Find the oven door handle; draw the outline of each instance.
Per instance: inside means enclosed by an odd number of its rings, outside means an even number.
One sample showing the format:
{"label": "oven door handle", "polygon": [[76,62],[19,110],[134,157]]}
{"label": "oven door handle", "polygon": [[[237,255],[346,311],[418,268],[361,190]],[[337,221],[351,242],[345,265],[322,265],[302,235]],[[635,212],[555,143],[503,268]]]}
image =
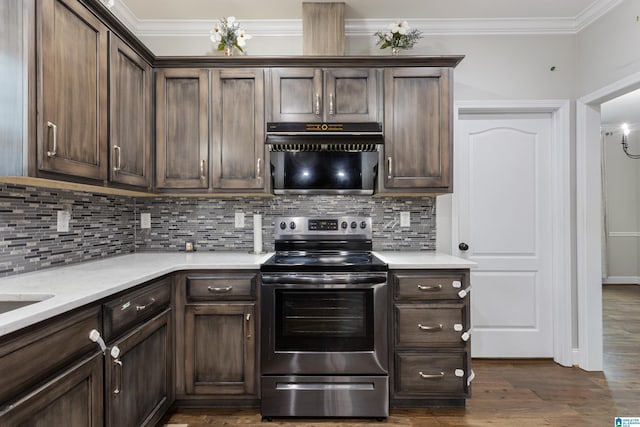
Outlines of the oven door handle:
{"label": "oven door handle", "polygon": [[318,275],[278,275],[262,274],[262,282],[266,284],[287,284],[294,285],[303,284],[312,285],[330,285],[343,284],[347,285],[374,284],[379,284],[387,282],[386,274],[369,274],[347,275],[336,274]]}

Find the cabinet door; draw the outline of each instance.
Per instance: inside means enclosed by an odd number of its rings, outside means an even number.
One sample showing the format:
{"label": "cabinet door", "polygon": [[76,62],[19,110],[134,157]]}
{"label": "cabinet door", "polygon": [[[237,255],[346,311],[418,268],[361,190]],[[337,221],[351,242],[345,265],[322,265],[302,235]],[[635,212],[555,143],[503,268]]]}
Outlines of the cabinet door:
{"label": "cabinet door", "polygon": [[209,150],[209,113],[208,109],[209,89],[209,74],[207,70],[195,69],[164,69],[156,72],[156,184],[157,188],[204,189],[209,188]]}
{"label": "cabinet door", "polygon": [[224,69],[212,71],[211,103],[212,107],[212,188],[227,190],[265,189],[264,170],[264,79],[262,69]]}
{"label": "cabinet door", "polygon": [[255,303],[241,304],[228,303],[230,304],[212,304],[186,305],[185,310],[185,387],[187,394],[236,395],[256,394],[255,319]]}
{"label": "cabinet door", "polygon": [[0,426],[31,426],[99,427],[103,425],[103,355],[98,353],[71,367],[36,389],[30,392],[17,401],[4,405],[0,411]]}
{"label": "cabinet door", "polygon": [[149,188],[151,183],[151,129],[152,123],[151,100],[151,79],[152,75],[150,65],[116,36],[110,34],[110,155],[111,159],[110,176],[110,181],[142,187]]}
{"label": "cabinet door", "polygon": [[385,70],[384,76],[385,106],[384,185],[385,189],[416,190],[439,192],[452,192],[452,139],[451,82],[451,70],[446,68],[392,68]]}
{"label": "cabinet door", "polygon": [[38,166],[40,170],[96,179],[107,179],[107,28],[76,0],[42,0],[38,9],[38,74],[41,83],[38,87],[38,138],[37,150]]}
{"label": "cabinet door", "polygon": [[325,89],[324,93],[326,121],[331,122],[379,122],[378,109],[377,69],[347,69],[330,69],[325,72]]}
{"label": "cabinet door", "polygon": [[173,390],[172,374],[173,358],[171,333],[170,310],[168,309],[131,332],[115,343],[111,348],[118,347],[120,354],[116,360],[108,354],[105,371],[106,425],[116,427],[156,425],[172,402]]}
{"label": "cabinet door", "polygon": [[323,88],[322,73],[321,69],[305,68],[272,68],[271,72],[272,90],[271,121],[278,122],[318,122],[323,120]]}

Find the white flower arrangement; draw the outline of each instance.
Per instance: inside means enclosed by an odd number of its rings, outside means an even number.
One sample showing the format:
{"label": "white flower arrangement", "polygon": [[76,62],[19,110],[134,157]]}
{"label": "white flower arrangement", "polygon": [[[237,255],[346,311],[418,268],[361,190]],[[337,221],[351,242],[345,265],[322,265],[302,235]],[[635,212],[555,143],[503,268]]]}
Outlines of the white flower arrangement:
{"label": "white flower arrangement", "polygon": [[237,48],[240,52],[244,52],[243,48],[246,44],[246,41],[252,38],[252,36],[248,34],[242,29],[234,16],[228,16],[230,17],[220,19],[220,22],[214,26],[210,33],[212,33],[210,37],[211,41],[218,44],[217,49],[221,51],[228,49]]}
{"label": "white flower arrangement", "polygon": [[407,21],[400,20],[393,23],[389,24],[386,31],[379,31],[374,34],[377,38],[376,45],[380,45],[380,49],[391,47],[394,52],[398,49],[408,49],[413,48],[416,43],[422,36],[422,32],[416,29],[410,29]]}

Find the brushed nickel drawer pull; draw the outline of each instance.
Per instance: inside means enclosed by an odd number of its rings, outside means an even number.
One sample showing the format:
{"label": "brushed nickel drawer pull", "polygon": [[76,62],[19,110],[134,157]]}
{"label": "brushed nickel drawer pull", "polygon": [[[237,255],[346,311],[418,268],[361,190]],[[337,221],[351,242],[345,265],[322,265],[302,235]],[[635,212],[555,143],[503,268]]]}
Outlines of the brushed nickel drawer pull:
{"label": "brushed nickel drawer pull", "polygon": [[392,158],[390,155],[388,158],[388,179],[391,180],[393,176],[392,169]]}
{"label": "brushed nickel drawer pull", "polygon": [[47,126],[53,130],[53,148],[51,151],[47,151],[47,156],[50,157],[55,157],[57,154],[57,125],[52,122],[48,121],[50,122],[47,122]]}
{"label": "brushed nickel drawer pull", "polygon": [[333,93],[330,93],[329,96],[329,115],[333,115],[335,114],[334,109],[334,97]]}
{"label": "brushed nickel drawer pull", "polygon": [[233,289],[231,286],[223,287],[214,287],[208,286],[207,289],[209,292],[216,293],[224,293],[229,292]]}
{"label": "brushed nickel drawer pull", "polygon": [[119,395],[122,391],[122,387],[123,375],[122,370],[123,372],[123,365],[121,361],[119,360],[114,360],[113,362],[115,366],[119,369],[119,374],[118,379],[119,377],[119,384],[114,388],[113,393],[115,395]]}
{"label": "brushed nickel drawer pull", "polygon": [[257,160],[256,171],[256,175],[258,179],[261,179],[261,158],[258,158]]}
{"label": "brushed nickel drawer pull", "polygon": [[445,374],[443,373],[445,372],[441,372],[438,374],[425,374],[421,371],[419,371],[419,376],[423,379],[429,379],[438,380],[443,378]]}
{"label": "brushed nickel drawer pull", "polygon": [[156,302],[155,298],[151,298],[150,302],[148,304],[144,305],[136,305],[136,311],[142,311],[154,304]]}
{"label": "brushed nickel drawer pull", "polygon": [[247,333],[246,337],[248,340],[252,338],[251,330],[249,322],[250,322],[251,317],[251,313],[246,313],[245,320],[246,318],[247,326]]}
{"label": "brushed nickel drawer pull", "polygon": [[115,158],[113,170],[116,173],[120,171],[121,169],[121,147],[117,145],[114,145],[113,147],[116,155],[116,160]]}
{"label": "brushed nickel drawer pull", "polygon": [[115,396],[122,392],[123,378],[123,365],[119,357],[121,352],[118,346],[114,346],[111,350],[110,354],[113,359],[114,366],[114,370],[117,369],[119,370],[118,385],[114,388],[112,392]]}
{"label": "brushed nickel drawer pull", "polygon": [[417,326],[418,326],[418,328],[424,331],[428,331],[433,332],[440,331],[443,329],[443,325],[441,324],[436,325],[438,326],[426,326],[419,323]]}
{"label": "brushed nickel drawer pull", "polygon": [[203,158],[200,163],[200,179],[204,181],[206,179],[205,170],[205,166],[206,162]]}
{"label": "brushed nickel drawer pull", "polygon": [[442,290],[443,286],[440,284],[434,286],[420,285],[421,284],[417,285],[417,286],[420,291],[438,291]]}
{"label": "brushed nickel drawer pull", "polygon": [[320,96],[317,92],[315,95],[315,101],[316,99],[315,106],[315,115],[320,115]]}

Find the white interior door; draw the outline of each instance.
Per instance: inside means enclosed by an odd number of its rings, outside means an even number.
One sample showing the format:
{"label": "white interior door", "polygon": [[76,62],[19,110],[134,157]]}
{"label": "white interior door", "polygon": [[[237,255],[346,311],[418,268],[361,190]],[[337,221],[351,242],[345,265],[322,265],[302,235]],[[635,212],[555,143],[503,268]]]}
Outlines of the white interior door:
{"label": "white interior door", "polygon": [[550,163],[552,118],[550,114],[469,114],[459,116],[456,138],[456,197],[458,209],[458,243],[467,243],[467,251],[454,247],[458,255],[479,263],[471,273],[472,296],[471,301],[472,357],[553,357],[553,338],[551,273],[552,239]]}

